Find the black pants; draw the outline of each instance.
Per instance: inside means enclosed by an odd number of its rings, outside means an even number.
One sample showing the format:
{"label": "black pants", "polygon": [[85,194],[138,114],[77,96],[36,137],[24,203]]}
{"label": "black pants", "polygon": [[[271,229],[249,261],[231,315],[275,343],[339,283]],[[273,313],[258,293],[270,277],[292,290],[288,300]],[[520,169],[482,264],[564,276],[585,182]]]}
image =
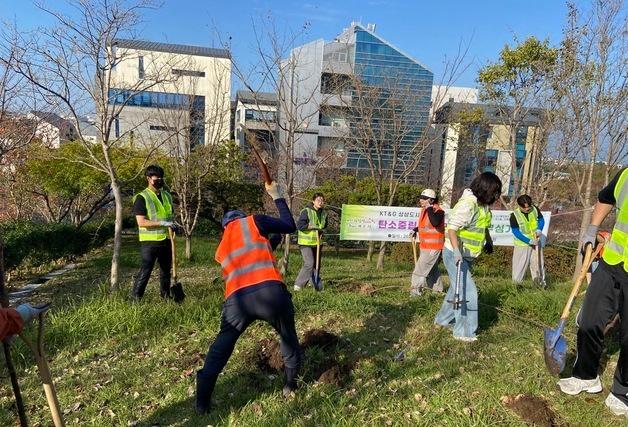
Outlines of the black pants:
{"label": "black pants", "polygon": [[611,266],[602,260],[593,275],[582,306],[577,337],[577,356],[573,371],[575,377],[583,379],[594,379],[598,374],[600,360],[603,349],[604,335],[604,329],[618,312],[621,318],[620,339],[620,353],[614,377],[612,392],[628,405],[628,274],[623,268],[623,263]]}
{"label": "black pants", "polygon": [[136,275],[132,295],[134,298],[139,299],[143,297],[145,290],[154,266],[156,260],[158,261],[160,270],[160,294],[164,299],[170,295],[171,273],[172,262],[171,243],[169,239],[158,242],[145,242],[141,243],[141,266],[139,271]]}
{"label": "black pants", "polygon": [[[268,282],[264,284],[243,289],[228,297],[224,302],[219,333],[214,342],[210,347],[203,367],[198,376],[210,382],[214,381],[223,369],[231,355],[239,337],[254,320],[262,320],[268,322],[278,333],[280,337],[280,347],[286,371],[288,377],[295,376],[300,365],[301,357],[300,348],[295,328],[294,317],[295,313],[291,295],[287,290],[284,284],[280,282]],[[293,382],[294,378],[286,378],[287,383]]]}

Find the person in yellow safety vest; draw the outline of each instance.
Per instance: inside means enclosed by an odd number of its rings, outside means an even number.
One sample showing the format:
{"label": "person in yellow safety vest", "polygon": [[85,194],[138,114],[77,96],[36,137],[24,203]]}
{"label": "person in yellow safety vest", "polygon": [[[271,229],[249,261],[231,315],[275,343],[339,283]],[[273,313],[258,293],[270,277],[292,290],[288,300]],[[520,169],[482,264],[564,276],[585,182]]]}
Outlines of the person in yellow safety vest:
{"label": "person in yellow safety vest", "polygon": [[[445,244],[443,252],[443,261],[448,273],[450,285],[441,307],[434,321],[436,326],[452,330],[454,339],[466,342],[471,342],[477,340],[476,335],[478,324],[478,295],[476,286],[471,275],[471,267],[474,261],[482,251],[492,253],[492,242],[489,232],[492,216],[490,207],[501,196],[502,182],[496,175],[490,172],[484,172],[472,181],[469,188],[465,189],[462,195],[450,213],[445,233]],[[457,308],[453,303],[457,287],[458,265],[460,269],[459,297],[461,302]]]}
{"label": "person in yellow safety vest", "polygon": [[173,203],[171,194],[163,189],[164,183],[164,171],[160,166],[151,165],[146,168],[145,175],[147,182],[147,188],[134,196],[133,210],[139,230],[141,261],[140,271],[136,274],[131,297],[136,300],[142,299],[156,260],[159,264],[160,270],[160,294],[162,298],[170,298],[172,256],[168,228],[177,229],[176,225],[173,221]]}
{"label": "person in yellow safety vest", "polygon": [[[300,291],[311,280],[315,267],[317,251],[317,243],[320,235],[327,225],[327,212],[323,208],[325,202],[324,195],[320,193],[315,193],[312,198],[312,202],[307,205],[301,212],[297,221],[298,239],[298,244],[304,261],[302,266],[295,281],[294,291]],[[320,284],[312,283],[317,290],[321,290]]]}
{"label": "person in yellow safety vest", "polygon": [[602,385],[598,374],[604,341],[604,331],[608,323],[619,313],[621,321],[620,336],[620,351],[612,388],[605,401],[606,405],[614,414],[628,416],[628,329],[625,324],[628,320],[628,168],[623,168],[598,195],[598,200],[593,210],[590,224],[579,240],[583,249],[588,244],[595,244],[599,226],[612,210],[614,205],[617,209],[615,223],[609,242],[605,245],[602,259],[598,267],[593,273],[579,316],[579,327],[577,335],[577,355],[571,377],[562,379],[557,384],[563,392],[570,395],[576,395],[582,392],[597,393],[602,391]]}
{"label": "person in yellow safety vest", "polygon": [[537,251],[543,251],[542,250],[542,231],[545,224],[540,209],[533,205],[531,197],[524,194],[517,198],[517,206],[510,217],[510,225],[513,235],[514,243],[512,263],[512,281],[516,283],[522,282],[529,267],[532,279],[539,282],[541,278],[543,269],[543,256],[541,252],[541,265],[539,265],[539,259]]}

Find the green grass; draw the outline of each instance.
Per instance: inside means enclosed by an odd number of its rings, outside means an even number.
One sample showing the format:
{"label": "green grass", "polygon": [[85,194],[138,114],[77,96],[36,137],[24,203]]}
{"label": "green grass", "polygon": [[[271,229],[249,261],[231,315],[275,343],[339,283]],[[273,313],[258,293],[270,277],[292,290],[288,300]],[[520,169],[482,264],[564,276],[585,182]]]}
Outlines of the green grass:
{"label": "green grass", "polygon": [[[389,264],[380,273],[358,253],[326,254],[321,275],[328,285],[322,294],[309,289],[293,294],[299,335],[310,329],[323,328],[342,337],[335,351],[337,360],[354,364],[352,373],[341,387],[315,382],[310,368],[325,356],[324,351],[309,350],[301,387],[295,397],[285,401],[281,395],[282,377],[261,372],[252,363],[259,340],[276,336],[264,323],[255,323],[243,335],[214,392],[215,410],[206,418],[193,414],[194,374],[202,365],[205,354],[218,329],[223,289],[216,264],[212,261],[215,244],[201,239],[195,241],[195,261],[180,263],[180,279],[189,298],[181,305],[159,301],[155,274],[142,303],[131,304],[126,299],[139,258],[137,244],[129,238],[124,241],[122,258],[123,290],[110,296],[105,285],[109,269],[109,253],[107,247],[92,253],[88,261],[65,277],[46,283],[39,297],[52,299],[55,305],[47,321],[46,346],[60,401],[68,425],[121,426],[177,425],[182,426],[231,425],[245,426],[398,425],[524,425],[520,418],[501,403],[501,397],[522,394],[543,397],[557,414],[557,425],[618,425],[622,420],[609,414],[603,403],[606,394],[572,397],[562,395],[545,369],[542,354],[542,331],[537,325],[511,317],[483,304],[480,309],[479,341],[468,345],[453,340],[448,332],[434,329],[432,323],[443,297],[429,294],[419,299],[408,298],[410,266]],[[532,290],[529,283],[517,290],[508,280],[477,277],[481,302],[554,327],[571,284],[554,282],[550,291]],[[51,425],[50,416],[32,358],[19,341],[13,349],[31,425]],[[0,425],[16,424],[9,381],[2,363],[0,397]],[[610,385],[618,353],[614,346],[603,376],[606,392]],[[301,262],[296,252],[291,258],[288,283],[294,279]],[[573,322],[566,332],[571,350],[575,346]],[[369,295],[358,291],[365,283],[374,286],[375,292]],[[402,350],[406,358],[402,362],[395,359]]]}

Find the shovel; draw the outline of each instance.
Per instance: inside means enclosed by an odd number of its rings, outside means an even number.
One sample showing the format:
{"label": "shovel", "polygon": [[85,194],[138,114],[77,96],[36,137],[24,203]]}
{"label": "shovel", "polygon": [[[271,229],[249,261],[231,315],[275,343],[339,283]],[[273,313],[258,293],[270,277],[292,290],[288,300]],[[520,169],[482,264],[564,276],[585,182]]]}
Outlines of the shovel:
{"label": "shovel", "polygon": [[411,244],[412,246],[414,263],[416,264],[418,258],[417,256],[416,243],[416,239],[414,235],[411,235]]}
{"label": "shovel", "polygon": [[182,303],[185,298],[185,294],[181,283],[177,281],[177,273],[176,250],[176,233],[169,227],[169,236],[171,241],[172,259],[172,281],[170,289],[173,296],[173,300],[177,303]]}
{"label": "shovel", "polygon": [[317,237],[316,260],[315,268],[312,274],[312,282],[315,290],[319,292],[323,290],[323,285],[320,276],[320,249],[321,251],[320,234],[318,229],[316,233]]}
{"label": "shovel", "polygon": [[539,242],[536,249],[537,255],[537,261],[538,271],[539,277],[535,280],[537,285],[543,289],[545,289],[547,286],[545,278],[545,272],[543,264],[542,247],[540,241]]}
{"label": "shovel", "polygon": [[455,291],[453,300],[448,300],[448,302],[453,304],[453,310],[457,310],[461,307],[462,303],[467,301],[462,301],[460,298],[460,284],[462,280],[462,261],[457,262],[457,273],[456,278]]}
{"label": "shovel", "polygon": [[572,307],[579,290],[593,259],[600,251],[604,245],[599,243],[594,254],[592,254],[592,247],[589,243],[586,248],[583,262],[580,273],[575,281],[556,329],[544,328],[544,357],[547,368],[550,373],[554,375],[559,375],[565,367],[567,351],[567,343],[562,333]]}
{"label": "shovel", "polygon": [[34,356],[38,368],[39,376],[42,381],[46,398],[50,409],[53,422],[55,427],[61,427],[65,426],[52,377],[46,357],[43,346],[44,313],[39,313],[39,323],[37,341],[36,346],[27,338],[22,333],[20,336],[30,349]]}

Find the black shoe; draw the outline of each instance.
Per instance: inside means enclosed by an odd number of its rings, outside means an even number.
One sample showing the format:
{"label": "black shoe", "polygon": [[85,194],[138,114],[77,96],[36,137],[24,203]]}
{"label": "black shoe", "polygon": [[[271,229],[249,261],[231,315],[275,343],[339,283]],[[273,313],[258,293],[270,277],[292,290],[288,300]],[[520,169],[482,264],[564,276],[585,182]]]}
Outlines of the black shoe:
{"label": "black shoe", "polygon": [[217,378],[217,376],[208,376],[202,375],[202,371],[198,371],[196,381],[196,412],[202,415],[210,413],[211,403],[211,398]]}

